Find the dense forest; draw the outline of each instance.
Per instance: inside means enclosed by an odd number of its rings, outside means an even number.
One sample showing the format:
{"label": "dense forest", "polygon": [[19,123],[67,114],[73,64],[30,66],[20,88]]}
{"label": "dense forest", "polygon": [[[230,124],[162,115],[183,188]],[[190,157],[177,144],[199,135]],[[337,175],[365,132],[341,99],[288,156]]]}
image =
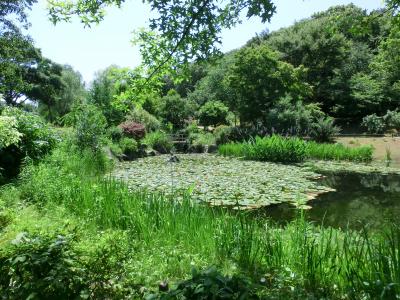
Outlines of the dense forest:
{"label": "dense forest", "polygon": [[[147,1],[158,16],[150,20],[150,30],[137,30],[133,40],[140,48],[143,63],[135,68],[112,65],[96,73],[92,82],[85,84],[78,70],[45,57],[30,36],[28,12],[37,0],[0,0],[0,299],[397,299],[400,294],[400,233],[397,221],[379,220],[379,228],[324,225],[326,210],[320,223],[309,221],[307,211],[313,209],[310,203],[321,195],[336,192],[335,182],[345,175],[368,176],[357,183],[398,198],[399,168],[391,165],[399,155],[397,146],[400,129],[400,38],[399,1],[387,0],[384,8],[369,12],[352,4],[336,6],[274,32],[264,31],[249,39],[245,45],[228,53],[221,53],[218,47],[222,28],[230,28],[239,23],[242,11],[247,9],[247,17],[259,16],[264,23],[270,20],[276,9],[270,0],[244,0],[221,3],[213,1]],[[68,21],[75,15],[86,25],[103,21],[106,6],[124,4],[121,0],[49,1],[49,19],[54,23]],[[355,214],[349,204],[346,209],[356,216],[376,209],[375,218],[392,213],[390,200],[380,202],[379,198],[364,197]],[[261,213],[285,204],[295,218],[275,223]],[[354,140],[340,140],[342,134],[358,134]],[[319,183],[331,171],[331,186]],[[356,138],[367,139],[364,145]]]}

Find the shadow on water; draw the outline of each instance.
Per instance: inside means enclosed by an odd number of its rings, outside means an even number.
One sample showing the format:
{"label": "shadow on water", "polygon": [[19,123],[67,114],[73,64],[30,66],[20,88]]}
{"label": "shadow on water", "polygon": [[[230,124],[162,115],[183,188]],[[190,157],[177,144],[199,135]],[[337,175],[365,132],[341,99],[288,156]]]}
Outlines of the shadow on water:
{"label": "shadow on water", "polygon": [[[345,228],[360,229],[365,223],[374,228],[379,228],[388,222],[395,222],[400,225],[400,175],[385,175],[374,173],[370,174],[350,173],[324,173],[325,178],[321,179],[323,184],[336,189],[336,191],[320,195],[317,199],[311,201],[309,204],[312,208],[306,212],[306,218],[317,223],[338,228]],[[269,217],[280,223],[292,220],[299,212],[292,206],[283,204],[271,207],[267,207],[257,212],[264,216]]]}

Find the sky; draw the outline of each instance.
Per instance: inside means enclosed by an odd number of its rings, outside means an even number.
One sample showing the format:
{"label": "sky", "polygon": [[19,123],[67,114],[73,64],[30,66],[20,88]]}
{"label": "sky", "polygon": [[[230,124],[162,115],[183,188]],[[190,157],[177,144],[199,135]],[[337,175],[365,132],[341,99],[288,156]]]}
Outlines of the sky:
{"label": "sky", "polygon": [[[84,28],[77,18],[68,23],[61,23],[54,26],[48,19],[47,12],[47,0],[41,0],[34,6],[29,14],[29,20],[32,25],[28,32],[35,42],[36,47],[41,48],[44,56],[62,64],[68,64],[81,73],[87,84],[95,77],[95,72],[104,69],[113,64],[123,67],[134,67],[139,65],[141,61],[138,48],[131,45],[132,33],[135,29],[147,26],[150,13],[148,6],[139,1],[126,0],[121,9],[113,7],[107,9],[107,14],[104,20],[98,25],[94,25],[90,28]],[[261,23],[257,18],[245,19],[241,24],[230,30],[223,30],[222,35],[222,42],[221,51],[226,52],[241,46],[256,34],[268,29],[270,32],[291,25],[295,22],[308,17],[317,12],[325,10],[332,6],[352,3],[369,11],[383,6],[383,0],[355,0],[351,1],[339,0],[274,0],[277,10],[270,23]]]}

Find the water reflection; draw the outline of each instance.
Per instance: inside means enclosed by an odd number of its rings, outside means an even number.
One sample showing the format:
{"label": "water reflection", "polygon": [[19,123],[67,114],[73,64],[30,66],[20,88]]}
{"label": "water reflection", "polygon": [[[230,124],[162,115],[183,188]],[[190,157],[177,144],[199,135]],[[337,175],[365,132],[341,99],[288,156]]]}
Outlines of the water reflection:
{"label": "water reflection", "polygon": [[[374,228],[379,228],[389,221],[393,221],[400,224],[400,175],[384,175],[376,173],[369,174],[347,173],[327,173],[325,178],[321,179],[323,184],[336,189],[338,191],[320,195],[317,199],[310,202],[312,209],[306,212],[307,219],[330,226],[344,228],[348,226],[355,229],[360,228],[363,224],[367,223]],[[298,212],[292,207],[288,205],[279,205],[272,207],[268,207],[259,212],[263,215],[269,216],[279,222],[286,221],[293,219]]]}

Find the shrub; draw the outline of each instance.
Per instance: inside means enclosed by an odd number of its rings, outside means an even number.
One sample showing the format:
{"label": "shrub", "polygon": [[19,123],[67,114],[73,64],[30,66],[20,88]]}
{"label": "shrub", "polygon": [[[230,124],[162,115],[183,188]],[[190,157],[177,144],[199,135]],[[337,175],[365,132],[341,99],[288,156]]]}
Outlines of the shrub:
{"label": "shrub", "polygon": [[66,124],[74,126],[75,134],[75,142],[78,147],[81,151],[88,149],[93,152],[100,152],[107,124],[106,119],[99,108],[94,105],[88,104],[81,104],[73,109],[64,119]]}
{"label": "shrub", "polygon": [[16,118],[14,117],[4,116],[0,116],[0,150],[7,147],[11,145],[16,145],[20,142],[22,135],[23,134],[19,132],[17,128],[18,124]]}
{"label": "shrub", "polygon": [[228,107],[223,103],[220,101],[208,101],[201,107],[198,113],[199,115],[199,123],[202,125],[206,126],[211,125],[216,126],[220,124],[226,124],[227,122],[227,118],[229,111]]}
{"label": "shrub", "polygon": [[195,111],[195,107],[196,105],[192,102],[186,99],[181,97],[175,90],[170,90],[167,95],[162,98],[160,103],[159,110],[159,115],[164,119],[165,123],[171,123],[174,129],[178,129],[183,128],[185,124],[185,120],[187,120],[194,115]]}
{"label": "shrub", "polygon": [[146,135],[145,139],[143,141],[144,143],[152,148],[157,151],[164,154],[169,153],[172,149],[173,148],[173,144],[171,139],[169,135],[162,131],[156,131],[150,133]]}
{"label": "shrub", "polygon": [[289,95],[279,100],[267,113],[263,123],[268,128],[270,132],[285,135],[307,135],[311,128],[313,121],[320,118],[324,115],[320,108],[315,104],[304,105],[301,101],[294,101]]}
{"label": "shrub", "polygon": [[128,156],[132,156],[136,154],[138,151],[138,144],[136,140],[129,138],[125,137],[120,140],[119,145],[123,153]]}
{"label": "shrub", "polygon": [[126,121],[122,123],[118,126],[122,129],[124,135],[131,138],[138,140],[142,139],[145,135],[146,133],[145,126],[142,124],[131,121]]}
{"label": "shrub", "polygon": [[334,125],[334,121],[333,118],[329,117],[324,117],[326,118],[319,118],[316,122],[311,124],[310,137],[314,140],[318,142],[333,142],[334,138],[334,136],[338,134],[340,132],[340,128]]}
{"label": "shrub", "polygon": [[5,251],[0,252],[0,269],[2,275],[0,279],[0,288],[2,292],[2,296],[8,299],[69,299],[78,297],[81,289],[81,279],[84,274],[80,268],[77,261],[78,255],[71,250],[70,241],[72,237],[59,236],[47,236],[45,235],[37,236],[21,232],[13,242],[12,248]]}
{"label": "shrub", "polygon": [[368,133],[378,134],[385,133],[383,132],[387,129],[386,128],[385,122],[383,118],[378,116],[375,113],[367,116],[366,116],[362,119],[362,123],[361,125],[367,129]]}
{"label": "shrub", "polygon": [[383,118],[388,128],[395,129],[395,130],[400,131],[400,112],[398,111],[392,111],[388,110],[385,116],[383,116]]}
{"label": "shrub", "polygon": [[12,178],[18,175],[22,162],[26,157],[35,161],[40,159],[53,149],[57,141],[55,132],[37,115],[23,111],[17,108],[6,107],[2,112],[0,116],[0,169],[3,177],[7,180]]}
{"label": "shrub", "polygon": [[216,127],[213,133],[215,137],[215,140],[217,145],[224,144],[231,142],[230,137],[231,136],[232,128],[228,126],[224,125],[219,125],[221,126]]}
{"label": "shrub", "polygon": [[129,114],[126,118],[127,121],[130,121],[142,124],[145,126],[147,132],[155,131],[159,129],[160,129],[161,125],[160,121],[153,115],[141,108],[134,108]]}
{"label": "shrub", "polygon": [[108,128],[107,133],[108,137],[114,142],[119,142],[120,140],[123,136],[123,132],[121,128],[122,127],[115,126],[111,126],[113,127]]}
{"label": "shrub", "polygon": [[202,272],[199,272],[193,268],[192,273],[192,278],[179,283],[176,288],[167,293],[161,293],[158,295],[152,295],[151,299],[161,299],[165,300],[184,299],[192,299],[196,300],[205,299],[214,299],[216,300],[229,299],[233,300],[238,299],[258,299],[252,288],[252,284],[250,280],[240,276],[227,277],[223,275],[214,268],[210,268]]}
{"label": "shrub", "polygon": [[201,133],[193,134],[190,139],[192,144],[197,146],[200,145],[204,146],[209,145],[215,145],[216,142],[215,137],[212,133],[208,132],[205,132]]}

